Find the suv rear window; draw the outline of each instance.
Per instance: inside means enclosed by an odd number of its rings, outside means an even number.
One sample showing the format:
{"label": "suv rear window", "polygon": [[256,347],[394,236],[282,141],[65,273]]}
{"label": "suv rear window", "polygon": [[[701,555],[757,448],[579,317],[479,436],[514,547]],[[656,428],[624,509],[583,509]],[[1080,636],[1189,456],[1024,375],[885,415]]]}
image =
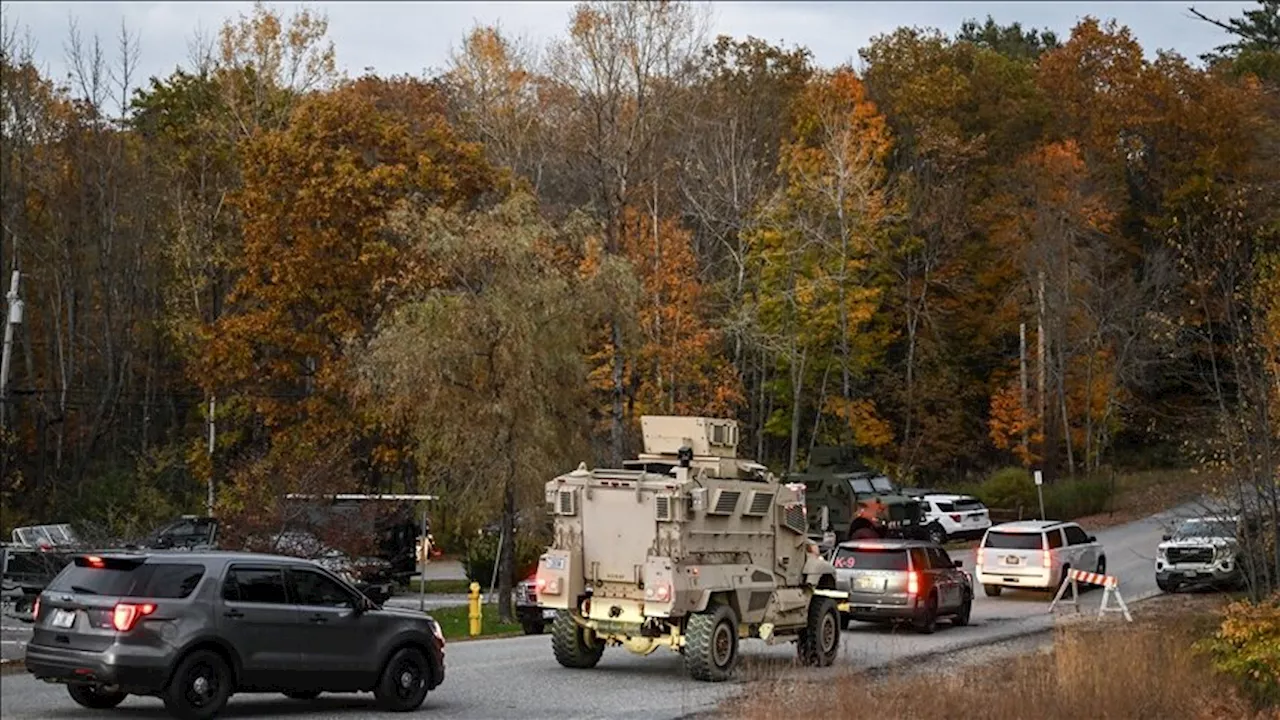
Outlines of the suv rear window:
{"label": "suv rear window", "polygon": [[1029,550],[1040,550],[1043,546],[1042,533],[1015,533],[995,531],[990,531],[986,536],[983,546],[989,548]]}
{"label": "suv rear window", "polygon": [[956,511],[964,512],[984,509],[984,504],[980,501],[976,499],[962,499],[954,501],[954,507]]}
{"label": "suv rear window", "polygon": [[865,549],[839,548],[833,562],[834,567],[841,569],[878,570],[905,571],[909,568],[906,550]]}
{"label": "suv rear window", "polygon": [[169,599],[181,599],[190,595],[204,575],[204,565],[171,563],[144,563],[139,560],[103,558],[101,567],[95,566],[84,558],[76,558],[47,586],[50,590],[82,594]]}

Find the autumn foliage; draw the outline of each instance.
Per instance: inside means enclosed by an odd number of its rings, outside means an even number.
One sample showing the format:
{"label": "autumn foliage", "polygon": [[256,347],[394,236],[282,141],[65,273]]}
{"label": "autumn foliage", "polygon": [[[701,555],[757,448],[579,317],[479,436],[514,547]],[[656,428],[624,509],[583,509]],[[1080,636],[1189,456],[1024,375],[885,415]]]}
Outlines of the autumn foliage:
{"label": "autumn foliage", "polygon": [[198,511],[212,478],[221,510],[262,526],[279,520],[278,497],[292,490],[448,490],[440,533],[471,534],[493,517],[536,505],[547,474],[633,455],[642,413],[728,415],[743,423],[742,452],[781,470],[803,468],[813,446],[846,443],[903,481],[945,486],[1013,464],[1044,469],[1051,479],[1119,466],[1214,461],[1256,482],[1275,472],[1280,336],[1277,176],[1280,120],[1273,47],[1255,33],[1199,63],[1165,51],[1150,59],[1126,27],[1086,17],[1066,35],[975,21],[953,31],[900,27],[861,48],[862,69],[817,67],[806,49],[707,35],[708,18],[691,3],[581,2],[562,36],[542,46],[487,26],[470,29],[438,77],[345,77],[322,15],[303,10],[288,16],[262,5],[234,19],[185,67],[137,86],[107,87],[93,78],[129,78],[130,52],[113,69],[79,37],[67,45],[81,60],[72,85],[41,76],[40,59],[6,32],[0,64],[2,267],[22,270],[26,318],[17,335],[3,442],[5,522],[78,512],[105,524],[146,523],[179,507]]}

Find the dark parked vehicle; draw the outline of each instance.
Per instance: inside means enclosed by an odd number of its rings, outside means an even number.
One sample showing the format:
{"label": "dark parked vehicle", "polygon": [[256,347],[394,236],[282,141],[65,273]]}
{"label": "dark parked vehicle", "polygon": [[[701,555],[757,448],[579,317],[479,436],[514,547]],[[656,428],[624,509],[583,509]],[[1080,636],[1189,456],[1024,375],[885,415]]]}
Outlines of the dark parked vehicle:
{"label": "dark parked vehicle", "polygon": [[961,626],[968,624],[974,595],[972,578],[961,569],[961,562],[952,560],[942,547],[926,541],[869,539],[845,542],[837,545],[832,563],[836,569],[838,590],[848,592],[848,601],[839,605],[846,628],[850,620],[870,622],[911,621],[919,632],[933,633],[938,617],[949,616],[952,625]]}
{"label": "dark parked vehicle", "polygon": [[66,684],[71,697],[82,706],[101,710],[118,706],[129,694],[159,696],[172,716],[180,718],[212,718],[220,712],[233,693],[280,692],[294,699],[313,699],[322,692],[372,692],[380,709],[414,711],[444,678],[444,638],[437,622],[421,612],[382,608],[336,576],[312,561],[281,556],[213,551],[163,552],[123,552],[77,555],[38,597],[25,662],[28,671],[41,680]]}

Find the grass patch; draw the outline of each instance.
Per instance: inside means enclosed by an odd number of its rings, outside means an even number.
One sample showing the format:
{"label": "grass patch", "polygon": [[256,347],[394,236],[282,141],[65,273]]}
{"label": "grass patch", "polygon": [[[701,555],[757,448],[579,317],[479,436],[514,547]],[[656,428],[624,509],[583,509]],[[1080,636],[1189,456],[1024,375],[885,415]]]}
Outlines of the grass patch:
{"label": "grass patch", "polygon": [[1230,679],[1214,671],[1209,659],[1192,648],[1196,641],[1213,632],[1214,616],[1204,611],[1205,598],[1199,598],[1201,607],[1177,608],[1172,612],[1155,613],[1146,602],[1132,624],[1084,620],[1065,623],[1054,630],[1053,648],[1047,653],[1011,657],[961,668],[946,674],[904,668],[880,677],[868,672],[850,672],[820,683],[790,676],[752,685],[746,694],[727,703],[720,711],[726,717],[757,719],[811,715],[825,717],[883,717],[948,720],[968,718],[1036,718],[1040,720],[1064,720],[1154,717],[1199,719],[1277,717],[1273,709],[1256,710],[1240,694]]}
{"label": "grass patch", "polygon": [[[446,580],[426,580],[425,594],[468,594],[470,590],[470,581],[464,579]],[[420,592],[421,581],[415,578],[409,581],[407,591],[415,594]],[[482,585],[481,592],[486,590]]]}
{"label": "grass patch", "polygon": [[[469,638],[469,609],[466,605],[431,609],[428,613],[439,623],[446,640],[452,641]],[[518,622],[509,624],[499,622],[497,604],[482,605],[482,621],[480,637],[508,635],[523,632]]]}

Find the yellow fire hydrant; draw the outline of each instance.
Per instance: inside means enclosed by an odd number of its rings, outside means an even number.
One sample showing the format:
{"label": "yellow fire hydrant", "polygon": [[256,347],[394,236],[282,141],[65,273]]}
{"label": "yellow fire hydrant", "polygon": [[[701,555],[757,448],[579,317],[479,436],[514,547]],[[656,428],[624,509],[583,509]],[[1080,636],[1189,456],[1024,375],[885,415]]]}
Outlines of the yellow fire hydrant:
{"label": "yellow fire hydrant", "polygon": [[482,612],[480,598],[480,585],[476,582],[472,582],[469,587],[469,634],[473,637],[477,636],[481,633],[482,617]]}

